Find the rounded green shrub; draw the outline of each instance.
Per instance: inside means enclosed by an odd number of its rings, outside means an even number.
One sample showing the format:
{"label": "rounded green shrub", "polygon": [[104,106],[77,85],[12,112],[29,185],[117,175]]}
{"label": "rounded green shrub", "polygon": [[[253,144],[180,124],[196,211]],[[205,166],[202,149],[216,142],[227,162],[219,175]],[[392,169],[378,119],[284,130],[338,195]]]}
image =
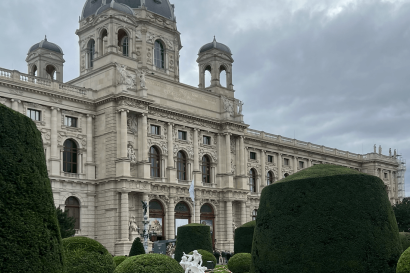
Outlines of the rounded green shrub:
{"label": "rounded green shrub", "polygon": [[234,243],[234,253],[251,253],[252,247],[253,238],[254,230],[256,225],[256,221],[251,221],[249,222],[244,224],[235,230]]}
{"label": "rounded green shrub", "polygon": [[396,273],[409,273],[410,271],[410,248],[407,248],[407,250],[403,252],[398,262],[397,267]]}
{"label": "rounded green shrub", "polygon": [[[198,253],[202,255],[202,259],[203,263],[202,265],[205,266],[207,265],[207,261],[212,261],[215,267],[216,266],[217,262],[216,258],[212,253],[202,249],[197,249]],[[193,251],[192,251],[187,255],[192,255],[193,253]]]}
{"label": "rounded green shrub", "polygon": [[90,273],[112,273],[116,267],[116,266],[111,255],[103,245],[96,241],[92,239],[85,237],[71,237],[69,238],[63,239],[63,244],[66,260],[66,269],[65,273],[81,273],[85,272]]}
{"label": "rounded green shrub", "polygon": [[402,246],[403,251],[407,250],[410,246],[410,233],[406,232],[400,232],[399,234]]}
{"label": "rounded green shrub", "polygon": [[132,246],[129,253],[128,257],[144,254],[146,254],[145,251],[143,244],[141,242],[139,237],[135,238],[132,244]]}
{"label": "rounded green shrub", "polygon": [[125,256],[116,256],[112,258],[114,259],[113,260],[116,266],[116,267],[129,257]]}
{"label": "rounded green shrub", "polygon": [[183,252],[188,253],[194,250],[202,249],[212,253],[212,242],[210,230],[210,226],[194,223],[178,227],[178,235],[176,243],[175,258],[177,261],[181,261],[182,255],[183,257]]}
{"label": "rounded green shrub", "polygon": [[166,255],[160,254],[144,254],[140,255],[134,256],[128,258],[123,262],[115,269],[114,273],[155,273],[183,273],[184,271],[181,265],[175,260],[171,258]]}
{"label": "rounded green shrub", "polygon": [[344,167],[324,164],[311,167],[301,171],[263,189],[259,206],[252,248],[252,259],[251,272],[324,272],[343,273],[350,272],[361,273],[376,272],[391,273],[395,272],[398,259],[402,251],[396,220],[382,180],[377,177],[369,175]]}
{"label": "rounded green shrub", "polygon": [[29,118],[0,104],[0,272],[61,272],[64,267],[62,241],[57,220],[50,181],[48,175],[41,135],[34,122]]}
{"label": "rounded green shrub", "polygon": [[237,253],[230,258],[227,265],[229,270],[233,272],[234,273],[248,273],[250,269],[252,259],[252,255],[249,253]]}

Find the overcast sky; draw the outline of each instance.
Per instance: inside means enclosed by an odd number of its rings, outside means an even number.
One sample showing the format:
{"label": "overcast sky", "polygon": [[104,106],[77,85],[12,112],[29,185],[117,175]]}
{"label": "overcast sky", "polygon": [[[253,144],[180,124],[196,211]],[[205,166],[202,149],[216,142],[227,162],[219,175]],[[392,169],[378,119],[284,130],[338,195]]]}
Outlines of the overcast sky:
{"label": "overcast sky", "polygon": [[[212,41],[214,34],[218,41],[231,47],[234,59],[233,78],[236,98],[244,101],[244,119],[250,128],[314,143],[355,153],[372,153],[374,144],[382,145],[383,153],[387,155],[389,148],[396,149],[406,158],[410,158],[410,0],[261,0],[257,1],[239,0],[170,0],[174,5],[183,46],[180,64],[181,82],[198,86],[198,69],[196,61],[198,49],[204,44]],[[74,35],[85,0],[1,0],[0,7],[2,14],[0,21],[0,67],[27,72],[25,60],[28,49],[47,35],[49,41],[57,43],[65,53],[64,81],[70,80],[79,75],[78,37]],[[410,167],[406,174],[406,196],[410,196]]]}

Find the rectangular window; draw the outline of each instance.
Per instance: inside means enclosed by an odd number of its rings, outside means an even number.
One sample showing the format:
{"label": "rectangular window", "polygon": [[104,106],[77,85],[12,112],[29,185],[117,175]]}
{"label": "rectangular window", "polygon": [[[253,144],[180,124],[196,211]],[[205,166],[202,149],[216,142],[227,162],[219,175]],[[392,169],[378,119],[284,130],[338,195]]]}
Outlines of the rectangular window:
{"label": "rectangular window", "polygon": [[183,131],[178,131],[178,139],[183,140],[187,140],[187,132]]}
{"label": "rectangular window", "polygon": [[302,169],[304,168],[304,162],[303,161],[299,161],[299,168]]}
{"label": "rectangular window", "polygon": [[41,117],[41,111],[36,110],[32,109],[28,109],[27,112],[27,116],[31,118],[33,120],[38,121],[42,120],[40,119]]}
{"label": "rectangular window", "polygon": [[64,119],[64,125],[70,127],[77,127],[77,123],[78,119],[73,117],[67,116],[65,116]]}
{"label": "rectangular window", "polygon": [[250,152],[250,159],[256,160],[256,153],[254,152]]}
{"label": "rectangular window", "polygon": [[388,178],[388,174],[386,173],[384,173],[384,178],[388,179],[386,178]]}
{"label": "rectangular window", "polygon": [[268,156],[268,161],[269,163],[273,163],[273,156],[269,155]]}
{"label": "rectangular window", "polygon": [[203,136],[203,144],[210,145],[211,143],[211,137],[207,136]]}
{"label": "rectangular window", "polygon": [[160,126],[152,125],[151,126],[151,134],[154,135],[160,135]]}
{"label": "rectangular window", "polygon": [[285,157],[284,161],[284,165],[287,166],[289,165],[289,159],[286,159]]}

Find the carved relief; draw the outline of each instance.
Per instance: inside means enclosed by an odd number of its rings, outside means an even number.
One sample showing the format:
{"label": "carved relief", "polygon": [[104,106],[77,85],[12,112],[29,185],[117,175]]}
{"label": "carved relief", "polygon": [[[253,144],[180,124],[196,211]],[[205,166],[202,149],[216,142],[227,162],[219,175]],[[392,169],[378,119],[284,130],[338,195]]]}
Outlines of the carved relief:
{"label": "carved relief", "polygon": [[122,21],[132,24],[134,24],[134,23],[128,16],[120,15],[114,15],[114,17]]}
{"label": "carved relief", "polygon": [[236,140],[235,138],[231,136],[230,142],[230,146],[231,152],[232,154],[236,155]]}
{"label": "carved relief", "polygon": [[138,132],[138,119],[136,115],[137,114],[129,113],[127,117],[127,130],[133,133],[133,134],[137,134]]}
{"label": "carved relief", "polygon": [[148,139],[148,145],[149,147],[155,145],[162,149],[162,154],[166,155],[168,154],[168,150],[167,145],[165,142],[159,142],[152,139]]}
{"label": "carved relief", "polygon": [[253,167],[255,170],[256,170],[258,175],[262,174],[261,173],[261,166],[259,164],[255,164],[249,163],[247,164],[248,168],[248,174]]}
{"label": "carved relief", "polygon": [[23,95],[23,91],[14,89],[9,89],[9,91],[11,94],[22,95]]}
{"label": "carved relief", "polygon": [[174,152],[173,150],[174,157],[176,157],[178,152],[181,150],[185,151],[188,156],[189,159],[193,159],[194,153],[193,148],[189,146],[184,146],[176,144],[174,146]]}
{"label": "carved relief", "polygon": [[6,105],[5,104],[7,100],[6,98],[1,98],[0,96],[0,104]]}
{"label": "carved relief", "polygon": [[65,141],[66,139],[71,138],[75,140],[79,143],[84,147],[87,144],[86,135],[76,134],[72,132],[68,132],[60,131],[58,133],[57,139],[58,143],[60,146],[63,145],[63,140]]}
{"label": "carved relief", "polygon": [[234,116],[234,113],[233,102],[228,99],[227,97],[223,96],[221,96],[223,102],[224,110],[230,114],[230,116]]}
{"label": "carved relief", "polygon": [[115,62],[118,72],[119,72],[121,76],[118,82],[118,84],[123,84],[127,86],[127,89],[135,89],[136,87],[136,74],[130,71],[127,71],[127,66],[116,63]]}
{"label": "carved relief", "polygon": [[207,155],[211,157],[213,162],[217,163],[217,152],[214,150],[200,148],[199,151],[199,160],[202,161],[202,157],[205,155]]}
{"label": "carved relief", "polygon": [[148,64],[152,64],[152,57],[151,50],[149,47],[147,50],[147,62]]}
{"label": "carved relief", "polygon": [[134,101],[125,100],[121,100],[120,102],[119,100],[118,106],[128,106],[136,108],[143,109],[144,109],[145,111],[146,107],[143,103],[139,103]]}
{"label": "carved relief", "polygon": [[52,130],[43,128],[39,131],[41,131],[42,138],[43,140],[43,144],[50,144],[51,136],[51,131]]}

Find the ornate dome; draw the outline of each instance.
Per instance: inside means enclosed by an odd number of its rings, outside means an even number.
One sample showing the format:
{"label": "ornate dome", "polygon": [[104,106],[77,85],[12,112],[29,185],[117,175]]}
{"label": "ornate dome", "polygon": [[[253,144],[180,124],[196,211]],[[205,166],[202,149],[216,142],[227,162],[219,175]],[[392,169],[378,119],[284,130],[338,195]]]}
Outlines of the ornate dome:
{"label": "ornate dome", "polygon": [[204,52],[215,48],[220,50],[229,54],[232,54],[231,51],[229,47],[221,43],[217,42],[215,36],[213,42],[206,44],[200,48],[199,52],[197,53],[199,54]]}
{"label": "ornate dome", "polygon": [[63,52],[61,48],[57,45],[53,43],[47,41],[47,40],[46,36],[45,39],[40,42],[36,44],[31,47],[28,53],[30,53],[39,48],[43,48],[46,49],[59,53],[63,54]]}
{"label": "ornate dome", "polygon": [[[86,0],[81,16],[81,20],[86,18],[94,14],[99,10],[98,14],[111,7],[107,6],[113,2],[114,2],[115,9],[127,13],[129,13],[128,9],[125,9],[124,6],[132,9],[141,7],[141,2],[145,3],[146,8],[150,11],[171,20],[174,20],[174,7],[170,4],[169,0],[108,0]],[[102,10],[103,6],[106,8]]]}
{"label": "ornate dome", "polygon": [[127,14],[134,15],[134,13],[132,9],[128,6],[124,4],[117,3],[116,1],[113,1],[109,4],[103,5],[99,8],[97,10],[95,13],[95,15],[101,14],[103,12],[111,8],[115,10],[117,10]]}

